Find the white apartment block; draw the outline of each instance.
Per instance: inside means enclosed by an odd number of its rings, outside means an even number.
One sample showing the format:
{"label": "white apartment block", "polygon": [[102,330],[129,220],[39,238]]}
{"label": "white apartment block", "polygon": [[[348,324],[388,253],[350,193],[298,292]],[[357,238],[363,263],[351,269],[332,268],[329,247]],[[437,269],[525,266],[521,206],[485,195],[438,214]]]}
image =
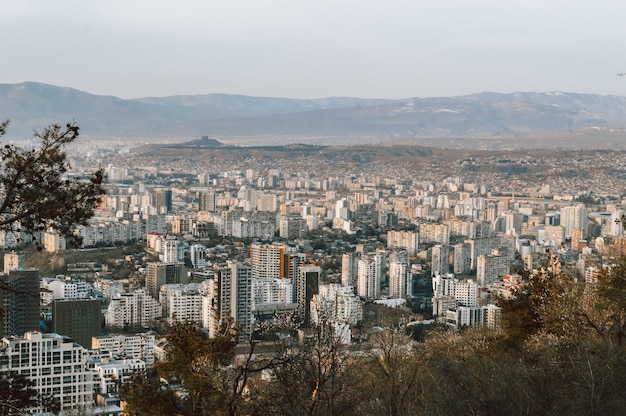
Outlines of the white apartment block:
{"label": "white apartment block", "polygon": [[357,253],[344,253],[342,256],[342,268],[341,281],[343,286],[356,286],[357,282],[358,270],[358,261],[359,257]]}
{"label": "white apartment block", "polygon": [[210,262],[207,258],[207,247],[199,244],[193,244],[190,248],[190,259],[192,264],[195,269],[199,269],[209,266]]}
{"label": "white apartment block", "polygon": [[383,253],[377,253],[375,254],[370,254],[362,255],[357,264],[357,294],[362,297],[369,299],[375,299],[379,297],[382,274]]}
{"label": "white apartment block", "polygon": [[54,279],[42,278],[40,283],[40,287],[50,290],[53,294],[53,299],[80,299],[89,298],[93,293],[93,289],[87,282],[81,281],[68,281],[55,278]]}
{"label": "white apartment block", "polygon": [[502,277],[510,272],[510,261],[507,257],[497,254],[493,254],[491,255],[482,255],[477,257],[477,283],[482,287],[498,282]]}
{"label": "white apartment block", "polygon": [[0,341],[5,354],[0,355],[0,372],[15,372],[23,375],[34,382],[34,387],[38,394],[45,395],[52,395],[66,412],[73,411],[88,415],[93,403],[93,374],[86,366],[88,358],[87,350],[69,339],[56,334],[44,334],[37,332],[27,332],[21,337],[4,338]]}
{"label": "white apartment block", "polygon": [[456,281],[454,287],[454,295],[457,301],[457,304],[462,306],[469,307],[474,307],[478,306],[479,292],[479,287],[475,280],[464,280],[462,281]]}
{"label": "white apartment block", "polygon": [[214,338],[217,334],[217,330],[221,321],[221,315],[219,307],[219,290],[218,279],[210,279],[202,282],[203,287],[202,306],[202,327],[208,330],[210,338]]}
{"label": "white apartment block", "polygon": [[354,289],[350,286],[344,286],[337,284],[328,284],[326,285],[319,285],[319,293],[313,296],[311,302],[311,321],[318,325],[323,321],[331,323],[346,323],[354,325],[363,317],[362,301],[354,293]]}
{"label": "white apartment block", "polygon": [[450,241],[450,229],[449,225],[445,224],[423,223],[425,224],[420,224],[420,232],[419,230],[420,239],[425,243],[436,243],[441,244],[448,245]]}
{"label": "white apartment block", "polygon": [[197,283],[191,283],[189,284],[165,284],[160,287],[159,300],[163,310],[163,317],[167,318],[170,323],[176,321],[182,322],[189,321],[200,323],[202,322],[202,285]]}
{"label": "white apartment block", "polygon": [[107,326],[112,327],[139,326],[147,327],[150,322],[162,316],[162,309],[160,304],[155,300],[143,289],[139,289],[132,293],[122,293],[111,299],[109,306],[105,314],[105,322]]}
{"label": "white apartment block", "polygon": [[126,359],[122,360],[108,359],[102,359],[90,363],[90,368],[95,372],[94,376],[94,392],[105,394],[117,392],[117,387],[118,383],[124,383],[129,380],[133,373],[140,372],[145,372],[146,365],[142,360],[136,359]]}
{"label": "white apartment block", "polygon": [[250,248],[250,252],[252,275],[253,278],[279,278],[283,275],[285,248],[283,245],[271,245],[255,244],[253,243]]}
{"label": "white apartment block", "polygon": [[412,275],[408,259],[398,259],[394,260],[392,259],[389,263],[389,297],[404,298],[412,295],[413,288],[412,281]]}
{"label": "white apartment block", "polygon": [[565,231],[565,238],[572,238],[572,230],[575,228],[581,228],[583,238],[585,238],[587,234],[588,214],[587,208],[582,203],[574,206],[562,207],[560,210],[560,225],[564,227]]}
{"label": "white apartment block", "polygon": [[446,323],[453,328],[470,327],[485,327],[489,329],[496,330],[500,329],[501,317],[501,308],[493,304],[488,304],[490,305],[479,307],[470,307],[460,306],[455,309],[450,309],[445,312],[446,319]]}
{"label": "white apartment block", "polygon": [[148,333],[142,333],[138,334],[133,334],[129,335],[117,334],[104,335],[92,338],[92,349],[97,351],[102,354],[108,353],[111,358],[125,358],[138,359],[143,361],[147,367],[151,367],[154,363],[154,357],[155,335]]}
{"label": "white apartment block", "polygon": [[293,303],[293,285],[291,279],[259,278],[252,278],[252,299],[253,305],[252,309],[254,310],[256,305],[264,304],[289,303]]}
{"label": "white apartment block", "polygon": [[409,256],[414,256],[417,254],[419,243],[419,232],[403,231],[387,231],[387,248],[404,248],[407,252]]}
{"label": "white apartment block", "polygon": [[166,240],[163,249],[163,254],[161,260],[164,263],[175,263],[184,261],[184,256],[185,242],[178,240]]}
{"label": "white apartment block", "polygon": [[124,286],[128,284],[128,279],[120,280],[101,279],[97,279],[94,283],[94,289],[101,291],[105,300],[109,300],[123,293],[124,293]]}

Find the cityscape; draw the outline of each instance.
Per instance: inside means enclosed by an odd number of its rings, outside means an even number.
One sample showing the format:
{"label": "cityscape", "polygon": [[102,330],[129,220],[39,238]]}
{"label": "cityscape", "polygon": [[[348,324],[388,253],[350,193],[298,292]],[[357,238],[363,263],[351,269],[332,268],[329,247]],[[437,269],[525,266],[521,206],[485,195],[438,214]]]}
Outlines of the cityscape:
{"label": "cityscape", "polygon": [[[385,151],[360,164],[349,160],[322,160],[314,154],[280,148],[269,163],[264,156],[237,155],[240,149],[195,149],[196,157],[178,158],[177,149],[196,146],[194,141],[171,148],[161,145],[139,151],[129,145],[88,144],[90,150],[69,151],[71,165],[87,170],[92,166],[105,165],[104,193],[89,222],[74,229],[82,244],[76,247],[52,229],[35,236],[40,252],[23,243],[34,237],[14,232],[2,232],[4,255],[2,332],[5,355],[2,369],[30,376],[38,393],[52,396],[63,411],[91,414],[122,414],[124,403],[124,384],[136,374],[165,374],[159,363],[168,361],[168,328],[189,324],[210,339],[223,338],[225,329],[233,343],[234,360],[244,360],[252,348],[263,350],[261,362],[279,351],[267,331],[279,331],[287,320],[296,344],[318,337],[351,353],[375,354],[382,330],[403,335],[403,342],[420,344],[428,330],[461,334],[469,328],[500,334],[503,328],[501,300],[514,298],[530,275],[558,263],[560,271],[583,285],[596,285],[603,270],[613,265],[624,244],[624,203],[623,154],[603,151],[523,152],[464,151],[414,157],[392,165]],[[54,376],[60,363],[38,355],[57,349],[67,356],[67,376]],[[575,164],[584,164],[585,176],[564,174]],[[213,151],[225,161],[205,162]],[[187,386],[172,384],[172,392],[186,391]]]}
{"label": "cityscape", "polygon": [[289,2],[284,0],[211,2],[117,1],[101,2],[25,0],[3,4],[0,25],[3,42],[0,70],[0,415],[75,416],[261,416],[622,415],[626,406],[626,127],[625,68],[615,51],[624,49],[626,3],[504,2]]}

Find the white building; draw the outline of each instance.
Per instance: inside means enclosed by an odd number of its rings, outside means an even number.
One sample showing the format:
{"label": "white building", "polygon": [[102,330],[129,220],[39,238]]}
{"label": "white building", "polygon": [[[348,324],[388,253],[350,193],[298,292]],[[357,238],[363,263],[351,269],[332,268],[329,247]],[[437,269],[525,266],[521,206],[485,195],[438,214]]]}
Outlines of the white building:
{"label": "white building", "polygon": [[344,286],[337,284],[327,284],[325,285],[319,285],[319,293],[313,296],[311,302],[311,318],[312,322],[318,325],[324,321],[331,323],[346,323],[354,325],[363,317],[362,301],[354,293],[354,289],[350,286]]}
{"label": "white building", "polygon": [[193,244],[190,248],[190,259],[192,264],[194,268],[198,269],[206,267],[211,264],[207,257],[207,249],[205,246],[198,244]]}
{"label": "white building", "polygon": [[475,280],[465,280],[463,281],[456,281],[454,287],[454,295],[457,301],[457,304],[462,306],[469,307],[474,307],[478,306],[479,292],[479,287]]}
{"label": "white building", "polygon": [[362,297],[369,299],[375,299],[379,297],[383,268],[383,253],[376,253],[374,254],[370,254],[362,255],[357,264],[357,294]]}
{"label": "white building", "polygon": [[[23,375],[34,382],[34,387],[39,395],[51,395],[66,412],[71,410],[85,414],[89,414],[89,410],[93,404],[93,373],[88,370],[86,365],[88,358],[87,350],[69,339],[56,334],[44,334],[37,332],[27,332],[21,337],[4,338],[0,341],[5,354],[0,355],[0,372],[15,372]],[[45,409],[36,409],[40,411]]]}
{"label": "white building", "polygon": [[387,248],[404,248],[408,252],[409,256],[414,256],[417,254],[419,243],[419,232],[403,231],[387,231]]}
{"label": "white building", "polygon": [[272,303],[292,303],[293,299],[293,284],[291,279],[259,278],[252,278],[252,293],[253,311],[256,305]]}
{"label": "white building", "polygon": [[389,264],[389,297],[402,298],[412,296],[413,291],[412,276],[408,259],[408,253],[404,251],[399,253],[391,253]]}
{"label": "white building", "polygon": [[160,287],[159,300],[163,310],[163,317],[167,318],[169,322],[179,321],[180,322],[191,321],[197,323],[202,323],[202,285],[197,283],[191,283],[189,284],[165,284]]}
{"label": "white building", "polygon": [[121,360],[109,359],[103,359],[90,363],[90,366],[95,373],[94,382],[94,392],[102,394],[117,392],[117,387],[118,383],[126,383],[135,372],[145,372],[146,365],[142,360],[136,359],[125,359]]}
{"label": "white building", "polygon": [[55,278],[51,279],[43,278],[40,283],[40,287],[50,290],[53,294],[53,299],[81,299],[88,298],[94,293],[92,288],[86,281],[69,281]]}
{"label": "white building", "polygon": [[131,335],[116,334],[104,335],[92,338],[92,348],[102,354],[107,354],[112,358],[129,358],[142,360],[146,365],[146,367],[151,367],[154,363],[154,357],[155,335],[149,333],[129,334]]}
{"label": "white building", "polygon": [[123,293],[112,298],[105,315],[105,322],[108,327],[118,327],[122,328],[127,326],[131,327],[136,326],[147,327],[150,322],[162,316],[162,309],[160,304],[155,300],[143,289],[139,289],[132,293]]}
{"label": "white building", "polygon": [[560,210],[560,225],[564,227],[565,231],[565,238],[572,238],[572,230],[575,228],[580,228],[584,239],[587,235],[588,213],[586,206],[579,204],[574,206],[562,207]]}

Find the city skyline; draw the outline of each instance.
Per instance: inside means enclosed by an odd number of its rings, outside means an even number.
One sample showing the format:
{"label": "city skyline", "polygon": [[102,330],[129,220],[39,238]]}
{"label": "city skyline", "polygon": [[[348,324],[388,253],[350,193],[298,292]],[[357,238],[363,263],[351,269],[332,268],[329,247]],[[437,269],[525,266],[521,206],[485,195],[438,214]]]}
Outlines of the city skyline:
{"label": "city skyline", "polygon": [[0,67],[0,79],[3,83],[44,82],[122,98],[219,93],[298,98],[341,96],[388,98],[455,96],[478,92],[557,91],[621,95],[626,89],[617,73],[623,72],[626,65],[616,52],[624,48],[624,30],[620,18],[626,11],[626,5],[613,1],[594,3],[554,1],[547,3],[514,1],[503,3],[483,1],[469,3],[453,0],[443,3],[395,2],[319,2],[299,4],[276,0],[266,2],[234,1],[228,3],[116,1],[101,4],[68,0],[48,4],[32,1],[5,4],[0,19],[0,35],[9,40],[3,49],[3,61],[11,64]]}

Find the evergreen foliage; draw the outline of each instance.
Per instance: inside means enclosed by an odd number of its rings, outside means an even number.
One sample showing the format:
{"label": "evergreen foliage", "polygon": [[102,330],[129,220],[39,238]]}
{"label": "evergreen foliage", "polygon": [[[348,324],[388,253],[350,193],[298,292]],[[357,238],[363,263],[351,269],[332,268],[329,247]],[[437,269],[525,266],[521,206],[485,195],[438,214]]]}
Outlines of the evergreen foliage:
{"label": "evergreen foliage", "polygon": [[[51,229],[66,237],[71,243],[78,244],[81,240],[74,232],[76,225],[85,225],[92,216],[101,196],[105,192],[102,186],[103,176],[103,169],[94,170],[87,178],[73,177],[68,174],[70,168],[65,149],[79,137],[79,127],[70,123],[65,126],[51,125],[34,135],[39,141],[39,145],[32,149],[28,150],[13,144],[6,144],[0,147],[0,230],[18,234],[25,233],[36,239],[38,233]],[[9,122],[5,121],[0,124],[0,138],[5,134]]]}

